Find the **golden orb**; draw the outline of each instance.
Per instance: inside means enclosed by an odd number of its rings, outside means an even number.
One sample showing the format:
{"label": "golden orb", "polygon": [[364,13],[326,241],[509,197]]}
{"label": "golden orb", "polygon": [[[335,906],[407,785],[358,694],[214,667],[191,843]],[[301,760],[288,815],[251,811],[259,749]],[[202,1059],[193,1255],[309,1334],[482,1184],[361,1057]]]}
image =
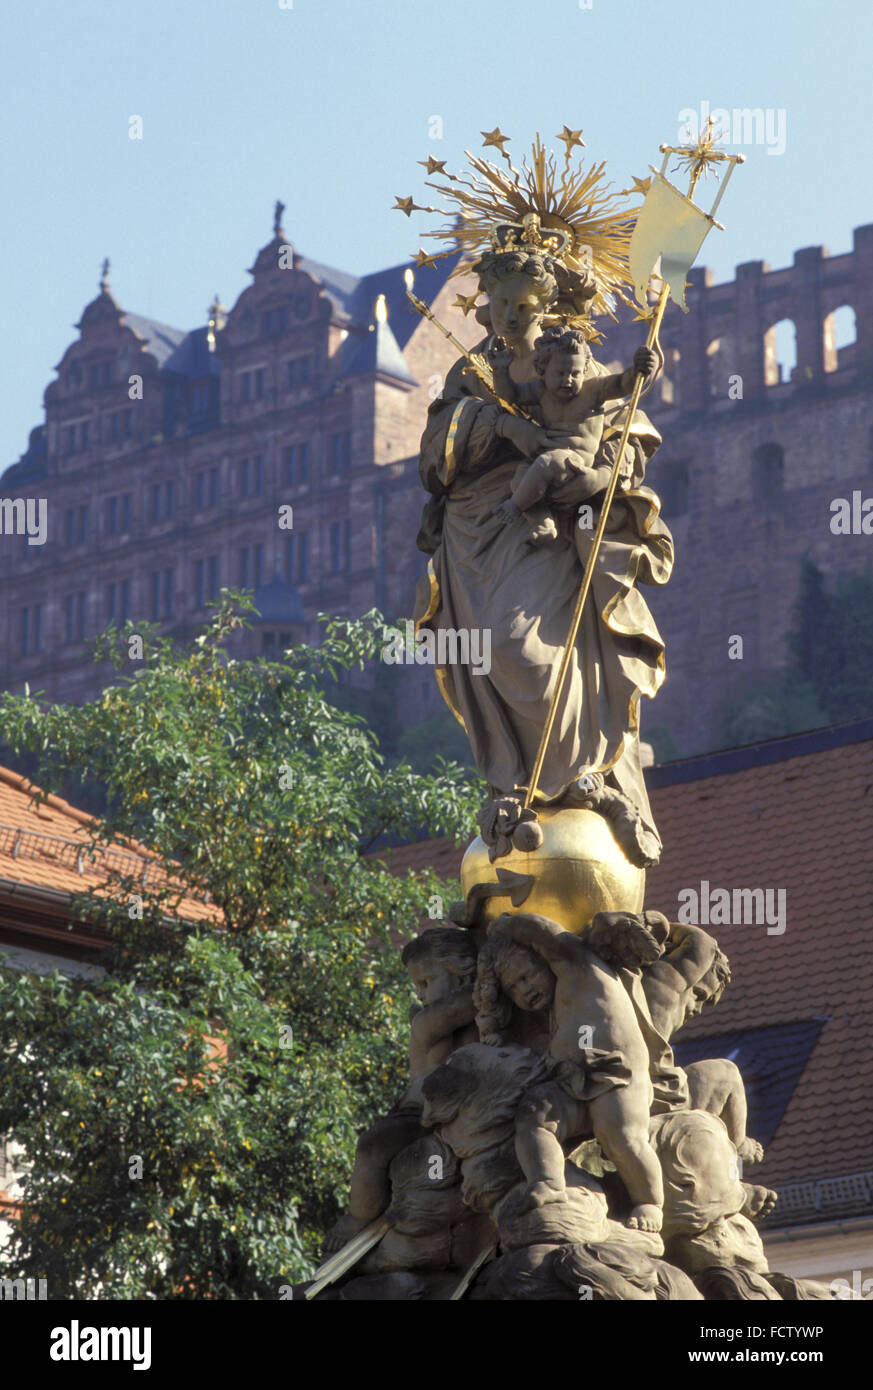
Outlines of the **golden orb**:
{"label": "golden orb", "polygon": [[461,883],[465,899],[477,884],[499,884],[498,869],[533,878],[531,889],[521,904],[513,907],[508,892],[483,898],[479,920],[488,923],[504,912],[531,912],[549,917],[571,932],[579,932],[600,911],[626,911],[639,914],[643,909],[646,871],[631,864],[616,841],[606,820],[596,812],[580,808],[538,809],[537,813],[544,837],[542,846],[531,853],[512,848],[508,854],[490,862],[486,845],[479,835],[467,848],[461,866]]}

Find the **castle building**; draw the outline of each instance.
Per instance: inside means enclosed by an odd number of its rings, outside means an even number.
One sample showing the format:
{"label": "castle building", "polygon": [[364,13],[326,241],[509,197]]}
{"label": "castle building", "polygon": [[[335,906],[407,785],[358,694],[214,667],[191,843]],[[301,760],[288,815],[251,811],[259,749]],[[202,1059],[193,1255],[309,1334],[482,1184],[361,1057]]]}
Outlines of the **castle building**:
{"label": "castle building", "polygon": [[[67,349],[45,394],[46,422],[32,431],[28,450],[1,478],[0,509],[0,686],[21,691],[25,681],[54,699],[74,702],[93,697],[107,681],[109,669],[83,657],[84,644],[113,623],[154,622],[174,637],[187,638],[208,617],[208,605],[223,587],[254,590],[260,617],[244,640],[240,655],[277,654],[290,639],[317,639],[316,613],[356,615],[374,606],[397,616],[409,610],[414,582],[426,563],[413,546],[418,517],[405,537],[392,529],[397,487],[418,494],[414,452],[431,393],[436,394],[456,352],[414,310],[405,293],[410,267],[399,265],[362,279],[316,264],[297,254],[282,230],[278,204],[273,237],[254,258],[251,283],[228,313],[215,298],[206,324],[187,333],[122,309],[112,296],[106,262],[97,297],[81,313],[78,339]],[[414,270],[415,290],[445,316],[461,281],[447,282],[452,263],[442,261]],[[417,669],[422,699],[439,708],[431,672]],[[44,501],[45,533],[36,534],[40,498]]]}
{"label": "castle building", "polygon": [[[416,458],[424,417],[457,352],[412,306],[404,293],[411,272],[417,293],[468,348],[483,331],[452,305],[471,285],[450,275],[454,260],[405,264],[358,278],[298,255],[282,229],[279,203],[271,239],[255,257],[249,284],[229,312],[215,298],[206,324],[185,333],[119,307],[105,273],[45,394],[45,423],[32,430],[28,449],[0,482],[0,687],[41,689],[56,700],[92,698],[107,680],[108,669],[83,658],[83,644],[113,623],[152,621],[180,639],[191,635],[222,587],[253,589],[262,618],[242,642],[240,655],[275,654],[291,638],[317,639],[317,612],[354,616],[376,605],[391,618],[407,616],[426,559],[414,546],[422,500]],[[666,368],[643,403],[665,438],[647,476],[677,541],[675,576],[651,603],[667,646],[667,682],[642,726],[666,729],[686,757],[719,746],[719,709],[784,662],[802,563],[812,559],[827,578],[863,571],[870,564],[863,503],[873,494],[873,224],[855,230],[852,252],[831,257],[822,246],[799,250],[791,267],[773,271],[761,260],[739,266],[734,280],[719,285],[705,268],[691,270],[687,317],[670,304],[662,333]],[[599,360],[627,366],[640,339],[640,325],[625,314],[617,325],[605,320]],[[403,668],[411,689],[403,719],[421,719],[443,708],[429,667]],[[840,498],[858,524],[835,534],[833,507]],[[854,335],[836,336],[841,320],[854,316]],[[40,499],[45,503],[45,534],[39,536]],[[796,362],[783,348],[793,331]]]}

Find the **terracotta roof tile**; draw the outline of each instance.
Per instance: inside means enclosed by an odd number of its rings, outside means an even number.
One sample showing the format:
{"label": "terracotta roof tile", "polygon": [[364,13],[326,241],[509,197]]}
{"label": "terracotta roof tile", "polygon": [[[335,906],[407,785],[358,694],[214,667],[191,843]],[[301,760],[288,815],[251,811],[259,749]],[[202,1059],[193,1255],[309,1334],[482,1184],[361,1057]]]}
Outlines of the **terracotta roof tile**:
{"label": "terracotta roof tile", "polygon": [[[87,852],[95,819],[51,793],[43,804],[35,805],[32,798],[39,789],[24,777],[0,766],[0,881],[15,885],[14,892],[24,888],[50,889],[63,894],[76,894],[105,883],[112,869],[141,872],[146,870],[159,882],[162,875],[160,857],[134,841],[91,858]],[[186,919],[197,920],[215,916],[215,908],[195,899],[185,898],[179,910]]]}

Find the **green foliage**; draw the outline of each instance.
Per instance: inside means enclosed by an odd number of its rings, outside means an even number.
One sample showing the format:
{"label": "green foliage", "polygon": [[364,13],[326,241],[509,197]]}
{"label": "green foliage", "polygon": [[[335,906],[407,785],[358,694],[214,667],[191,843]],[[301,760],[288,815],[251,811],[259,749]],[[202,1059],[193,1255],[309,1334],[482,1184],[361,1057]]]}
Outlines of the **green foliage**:
{"label": "green foliage", "polygon": [[840,577],[830,593],[826,591],[822,574],[809,562],[804,568],[791,638],[791,651],[794,668],[801,678],[809,682],[826,717],[823,722],[836,724],[868,717],[873,707],[873,577],[870,573]]}
{"label": "green foliage", "polygon": [[440,758],[450,759],[462,765],[472,765],[472,756],[465,732],[450,710],[444,708],[437,714],[416,725],[404,730],[397,741],[398,754],[418,772],[427,773],[438,771]]}
{"label": "green foliage", "polygon": [[682,757],[682,751],[668,728],[664,725],[658,725],[651,728],[644,728],[642,734],[643,740],[652,746],[656,765],[676,760]]}
{"label": "green foliage", "polygon": [[768,679],[760,681],[740,700],[726,703],[722,708],[721,727],[725,746],[737,747],[790,735],[826,725],[828,720],[818,701],[813,687],[808,683],[800,681],[790,672],[779,671]]}
{"label": "green foliage", "polygon": [[742,698],[726,703],[721,710],[721,734],[726,745],[741,745],[868,717],[873,706],[873,575],[843,576],[828,593],[821,573],[810,561],[802,569],[789,640],[789,665],[756,683]]}
{"label": "green foliage", "polygon": [[[367,850],[384,835],[401,837],[423,827],[431,833],[466,837],[483,794],[475,780],[450,764],[432,777],[386,763],[365,724],[325,700],[324,685],[369,658],[381,640],[382,616],[328,624],[321,648],[295,648],[278,664],[230,661],[222,645],[249,601],[229,593],[188,654],[148,632],[145,663],[129,678],[125,636],[110,631],[104,646],[120,677],[97,701],[82,707],[50,706],[33,697],[0,696],[0,735],[17,754],[36,754],[41,786],[52,791],[74,776],[107,788],[107,809],[94,828],[94,846],[139,841],[154,849],[172,877],[117,872],[108,893],[80,895],[73,915],[110,933],[99,982],[0,968],[0,1135],[14,1134],[27,1153],[23,1215],[1,1259],[6,1277],[45,1277],[52,1297],[275,1299],[281,1286],[310,1275],[322,1232],[344,1203],[357,1132],[394,1103],[405,1085],[409,986],[395,946],[415,932],[431,894],[456,895],[432,873],[400,880]],[[201,919],[184,918],[183,898],[200,900]],[[221,1037],[228,1052],[211,1060],[210,1038]],[[130,1177],[134,1156],[142,1159],[142,1178]]]}

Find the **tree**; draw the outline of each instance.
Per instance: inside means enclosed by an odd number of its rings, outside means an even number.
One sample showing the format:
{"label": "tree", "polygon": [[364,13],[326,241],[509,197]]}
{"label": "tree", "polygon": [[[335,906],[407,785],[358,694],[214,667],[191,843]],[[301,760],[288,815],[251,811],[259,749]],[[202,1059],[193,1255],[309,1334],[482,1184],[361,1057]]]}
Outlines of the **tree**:
{"label": "tree", "polygon": [[873,699],[873,575],[841,576],[830,593],[825,586],[823,575],[811,561],[805,562],[802,568],[788,644],[789,660],[786,666],[757,681],[741,698],[725,703],[720,714],[721,735],[727,745],[741,745],[868,717]]}
{"label": "tree", "polygon": [[[328,625],[320,648],[297,647],[278,665],[230,660],[221,644],[243,620],[246,598],[230,593],[187,654],[148,630],[143,663],[128,677],[126,637],[111,630],[103,645],[120,676],[97,701],[81,707],[51,706],[34,697],[0,696],[0,735],[17,753],[37,753],[42,788],[53,790],[72,774],[107,787],[107,809],[94,826],[94,846],[145,844],[158,853],[167,875],[117,874],[103,892],[80,895],[74,915],[109,932],[100,983],[0,968],[0,1136],[13,1133],[27,1153],[22,1216],[1,1258],[6,1277],[45,1277],[51,1298],[268,1298],[310,1274],[322,1232],[344,1203],[357,1132],[395,1102],[405,1083],[409,987],[395,946],[414,933],[434,892],[451,899],[453,888],[429,873],[398,879],[368,849],[383,834],[402,837],[414,827],[459,837],[467,835],[483,793],[473,777],[452,765],[432,777],[386,764],[363,721],[326,702],[323,683],[371,656],[383,630],[381,615]],[[182,905],[191,897],[202,902],[198,921]]]}
{"label": "tree", "polygon": [[437,714],[403,731],[397,741],[398,753],[416,770],[424,773],[437,771],[440,758],[448,758],[461,765],[472,766],[472,756],[465,732],[455,717],[447,707]]}

